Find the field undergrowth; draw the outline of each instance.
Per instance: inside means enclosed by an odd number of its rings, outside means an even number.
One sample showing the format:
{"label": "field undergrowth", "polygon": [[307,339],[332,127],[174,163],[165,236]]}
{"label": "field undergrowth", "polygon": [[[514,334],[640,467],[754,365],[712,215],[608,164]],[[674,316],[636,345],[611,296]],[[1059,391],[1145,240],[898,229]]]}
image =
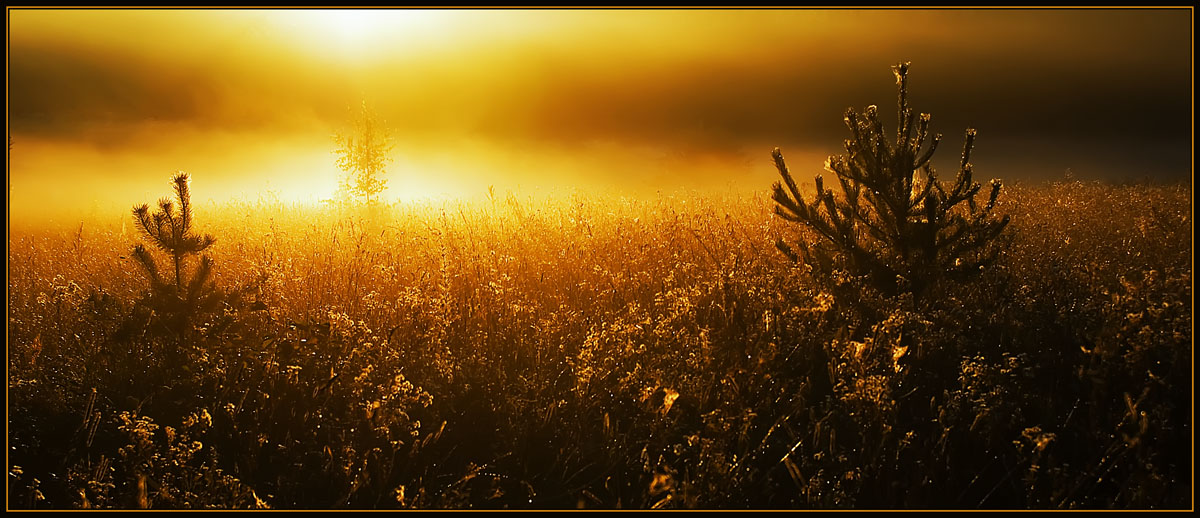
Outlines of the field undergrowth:
{"label": "field undergrowth", "polygon": [[1192,504],[1192,187],[1062,182],[1006,188],[995,210],[1012,218],[998,262],[967,283],[934,285],[925,296],[885,296],[849,275],[821,280],[774,248],[777,239],[812,239],[773,215],[769,196],[676,195],[643,200],[584,195],[539,202],[504,196],[475,203],[409,204],[353,209],[238,203],[197,208],[195,226],[218,239],[210,254],[220,303],[180,323],[146,300],[147,281],[130,254],[139,238],[128,215],[53,229],[11,223],[8,262],[8,504],[10,508],[270,508],[274,509],[517,508],[899,509],[904,508],[1190,508]]}

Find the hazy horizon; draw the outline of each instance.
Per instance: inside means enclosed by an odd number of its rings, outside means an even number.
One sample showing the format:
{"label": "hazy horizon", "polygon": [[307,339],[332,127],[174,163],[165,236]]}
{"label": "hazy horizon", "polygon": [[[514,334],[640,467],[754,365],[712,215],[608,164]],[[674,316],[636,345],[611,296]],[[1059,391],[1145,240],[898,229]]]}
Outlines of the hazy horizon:
{"label": "hazy horizon", "polygon": [[384,201],[479,197],[490,187],[519,193],[603,190],[633,195],[694,190],[765,192],[776,177],[768,153],[780,146],[798,179],[807,183],[847,135],[841,119],[845,109],[877,104],[887,129],[895,126],[893,63],[909,60],[912,108],[933,114],[932,130],[944,134],[934,165],[951,172],[968,126],[980,132],[973,157],[978,177],[1033,182],[1061,177],[1068,168],[1080,179],[1181,181],[1191,179],[1191,21],[1188,9],[930,10],[463,10],[66,10],[9,8],[8,92],[10,217],[23,220],[124,207],[167,195],[167,179],[176,169],[192,173],[197,200],[255,199],[268,191],[282,200],[306,202],[329,198],[338,180],[330,135],[346,126],[350,107],[365,101],[384,118],[396,139]]}

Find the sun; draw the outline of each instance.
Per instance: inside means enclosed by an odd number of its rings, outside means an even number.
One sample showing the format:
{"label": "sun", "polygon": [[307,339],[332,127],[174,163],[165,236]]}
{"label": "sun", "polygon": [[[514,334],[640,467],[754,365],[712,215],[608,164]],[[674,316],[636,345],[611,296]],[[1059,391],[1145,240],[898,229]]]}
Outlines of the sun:
{"label": "sun", "polygon": [[386,53],[395,53],[407,49],[418,50],[429,44],[454,39],[454,32],[462,32],[462,17],[452,10],[424,9],[300,9],[292,10],[271,11],[268,15],[275,25],[302,45],[317,53],[327,54],[342,60],[366,60]]}
{"label": "sun", "polygon": [[314,26],[323,28],[327,35],[343,43],[352,44],[360,44],[387,34],[389,26],[399,25],[395,13],[364,10],[322,10],[308,14],[314,17]]}

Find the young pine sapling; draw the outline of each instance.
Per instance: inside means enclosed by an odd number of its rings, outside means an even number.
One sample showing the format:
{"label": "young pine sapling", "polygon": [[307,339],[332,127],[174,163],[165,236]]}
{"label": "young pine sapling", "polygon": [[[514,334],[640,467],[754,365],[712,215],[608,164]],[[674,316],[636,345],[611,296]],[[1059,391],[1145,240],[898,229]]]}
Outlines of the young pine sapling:
{"label": "young pine sapling", "polygon": [[976,130],[968,129],[957,176],[949,186],[938,179],[929,162],[942,135],[929,136],[930,114],[914,115],[908,104],[907,80],[908,62],[893,67],[898,86],[898,130],[894,139],[888,139],[873,104],[861,116],[849,108],[844,119],[852,137],[844,142],[847,154],[831,156],[824,167],[837,176],[843,194],[839,197],[825,187],[820,173],[815,177],[816,193],[811,203],[804,200],[778,148],[771,153],[784,183],[773,184],[775,213],[783,219],[803,224],[819,235],[816,243],[799,242],[799,254],[780,239],[776,246],[795,261],[802,260],[827,275],[838,269],[869,279],[874,286],[886,293],[910,292],[918,295],[940,278],[973,275],[994,260],[999,249],[997,239],[1009,220],[1007,216],[997,219],[991,217],[1002,184],[994,178],[985,205],[975,202],[982,185],[974,181],[970,156],[975,140]]}
{"label": "young pine sapling", "polygon": [[[148,204],[134,206],[133,213],[135,224],[151,245],[167,255],[170,272],[165,275],[161,272],[158,264],[147,247],[139,243],[134,247],[133,256],[150,281],[152,307],[168,316],[177,319],[177,324],[184,324],[190,316],[198,310],[206,308],[219,298],[215,285],[210,280],[213,262],[209,257],[201,254],[215,242],[215,238],[209,234],[198,235],[193,228],[193,216],[188,173],[178,172],[171,181],[179,204],[177,211],[173,201],[167,198],[159,199],[157,210],[152,213]],[[188,258],[200,255],[198,265],[189,277],[187,273]]]}

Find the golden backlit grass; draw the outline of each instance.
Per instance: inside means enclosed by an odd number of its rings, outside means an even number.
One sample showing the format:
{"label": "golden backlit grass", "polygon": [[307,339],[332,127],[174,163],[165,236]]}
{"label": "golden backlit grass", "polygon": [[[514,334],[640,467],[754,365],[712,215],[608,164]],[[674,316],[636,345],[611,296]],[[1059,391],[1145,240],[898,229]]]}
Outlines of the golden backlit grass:
{"label": "golden backlit grass", "polygon": [[999,263],[970,284],[938,286],[929,300],[881,296],[853,280],[818,282],[775,250],[776,238],[798,236],[772,213],[766,196],[680,195],[638,200],[585,194],[542,200],[498,193],[484,201],[349,207],[233,203],[196,210],[196,228],[219,239],[210,250],[227,305],[183,330],[158,326],[153,309],[137,304],[147,284],[129,254],[138,238],[127,216],[55,229],[11,229],[9,260],[9,506],[16,508],[118,507],[434,508],[762,508],[1187,507],[1190,487],[1191,189],[1184,187],[1066,183],[1005,188],[997,211],[1014,219]]}

